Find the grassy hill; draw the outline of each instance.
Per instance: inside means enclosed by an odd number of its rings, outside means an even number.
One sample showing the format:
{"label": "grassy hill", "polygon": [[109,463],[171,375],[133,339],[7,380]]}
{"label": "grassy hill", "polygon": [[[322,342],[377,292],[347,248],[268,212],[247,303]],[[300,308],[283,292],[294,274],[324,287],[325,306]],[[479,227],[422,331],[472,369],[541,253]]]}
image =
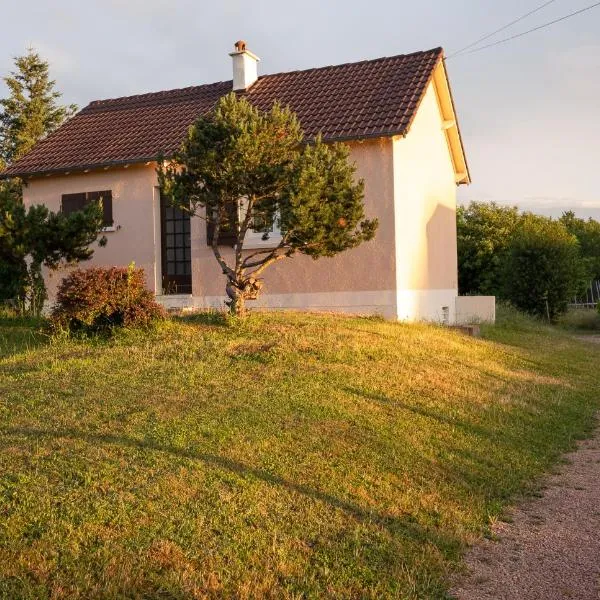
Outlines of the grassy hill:
{"label": "grassy hill", "polygon": [[150,332],[125,332],[108,341],[52,340],[25,324],[7,319],[0,322],[0,598],[198,598],[237,597],[444,598],[449,574],[459,566],[464,544],[484,534],[512,498],[535,489],[536,478],[589,430],[600,403],[600,346],[576,340],[570,334],[514,317],[484,331],[485,339],[475,340],[439,327],[390,323],[375,319],[289,314],[253,315],[246,323],[229,325],[214,315],[171,321]]}

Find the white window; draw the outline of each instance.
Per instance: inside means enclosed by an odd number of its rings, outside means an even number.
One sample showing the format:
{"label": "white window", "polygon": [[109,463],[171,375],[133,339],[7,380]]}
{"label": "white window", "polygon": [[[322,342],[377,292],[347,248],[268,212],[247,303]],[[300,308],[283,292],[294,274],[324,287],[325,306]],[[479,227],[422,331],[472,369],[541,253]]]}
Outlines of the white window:
{"label": "white window", "polygon": [[[244,239],[244,248],[253,249],[277,247],[282,239],[280,228],[279,215],[280,214],[276,213],[274,221],[269,231],[266,232],[261,222],[262,217],[256,210]],[[245,199],[241,199],[240,204],[240,222],[246,216],[247,204]]]}

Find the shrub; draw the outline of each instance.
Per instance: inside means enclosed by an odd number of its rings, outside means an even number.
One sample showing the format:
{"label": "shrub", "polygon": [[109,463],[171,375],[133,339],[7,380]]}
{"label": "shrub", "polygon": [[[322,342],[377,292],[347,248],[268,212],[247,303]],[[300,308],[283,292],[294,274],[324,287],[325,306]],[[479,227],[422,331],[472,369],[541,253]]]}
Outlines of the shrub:
{"label": "shrub", "polygon": [[502,296],[503,288],[502,284],[507,250],[521,217],[517,208],[501,206],[494,203],[471,202],[468,207],[457,207],[457,235],[459,278],[459,289],[461,294],[477,294]]}
{"label": "shrub", "polygon": [[135,327],[148,326],[154,321],[166,317],[165,310],[155,301],[153,293],[146,289],[143,269],[137,269],[132,265],[126,269],[122,267],[77,269],[63,279],[58,290],[56,304],[51,314],[51,321],[55,329],[66,329],[70,331],[99,332],[108,331],[117,326]]}
{"label": "shrub", "polygon": [[508,251],[506,267],[506,296],[515,307],[528,313],[549,318],[552,322],[559,315],[566,311],[569,299],[573,296],[579,285],[582,268],[577,238],[569,233],[563,224],[552,219],[531,214],[525,214],[522,219],[513,236]]}

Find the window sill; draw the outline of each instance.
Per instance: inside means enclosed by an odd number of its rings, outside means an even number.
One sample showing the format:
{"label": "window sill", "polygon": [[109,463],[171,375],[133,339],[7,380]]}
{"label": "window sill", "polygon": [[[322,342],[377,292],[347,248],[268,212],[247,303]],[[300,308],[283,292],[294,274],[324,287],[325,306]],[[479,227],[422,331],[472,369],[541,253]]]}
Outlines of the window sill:
{"label": "window sill", "polygon": [[267,249],[276,248],[280,243],[283,237],[278,236],[276,237],[271,237],[267,240],[263,240],[259,238],[249,239],[244,240],[244,249],[252,250],[259,249]]}
{"label": "window sill", "polygon": [[107,227],[103,227],[101,230],[101,232],[115,232],[120,228],[115,226],[114,226],[111,226]]}
{"label": "window sill", "polygon": [[155,297],[159,300],[169,299],[172,300],[189,300],[194,296],[190,293],[176,293],[170,294],[162,292],[162,293],[156,295]]}

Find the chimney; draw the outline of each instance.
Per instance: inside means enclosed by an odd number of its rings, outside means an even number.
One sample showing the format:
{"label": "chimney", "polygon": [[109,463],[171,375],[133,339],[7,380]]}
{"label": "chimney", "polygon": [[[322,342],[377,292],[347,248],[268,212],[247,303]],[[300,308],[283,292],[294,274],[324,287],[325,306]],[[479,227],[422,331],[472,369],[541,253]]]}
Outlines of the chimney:
{"label": "chimney", "polygon": [[246,48],[246,43],[242,40],[235,43],[235,51],[230,54],[233,61],[233,90],[235,91],[248,89],[258,78],[257,68],[257,64],[260,59]]}

